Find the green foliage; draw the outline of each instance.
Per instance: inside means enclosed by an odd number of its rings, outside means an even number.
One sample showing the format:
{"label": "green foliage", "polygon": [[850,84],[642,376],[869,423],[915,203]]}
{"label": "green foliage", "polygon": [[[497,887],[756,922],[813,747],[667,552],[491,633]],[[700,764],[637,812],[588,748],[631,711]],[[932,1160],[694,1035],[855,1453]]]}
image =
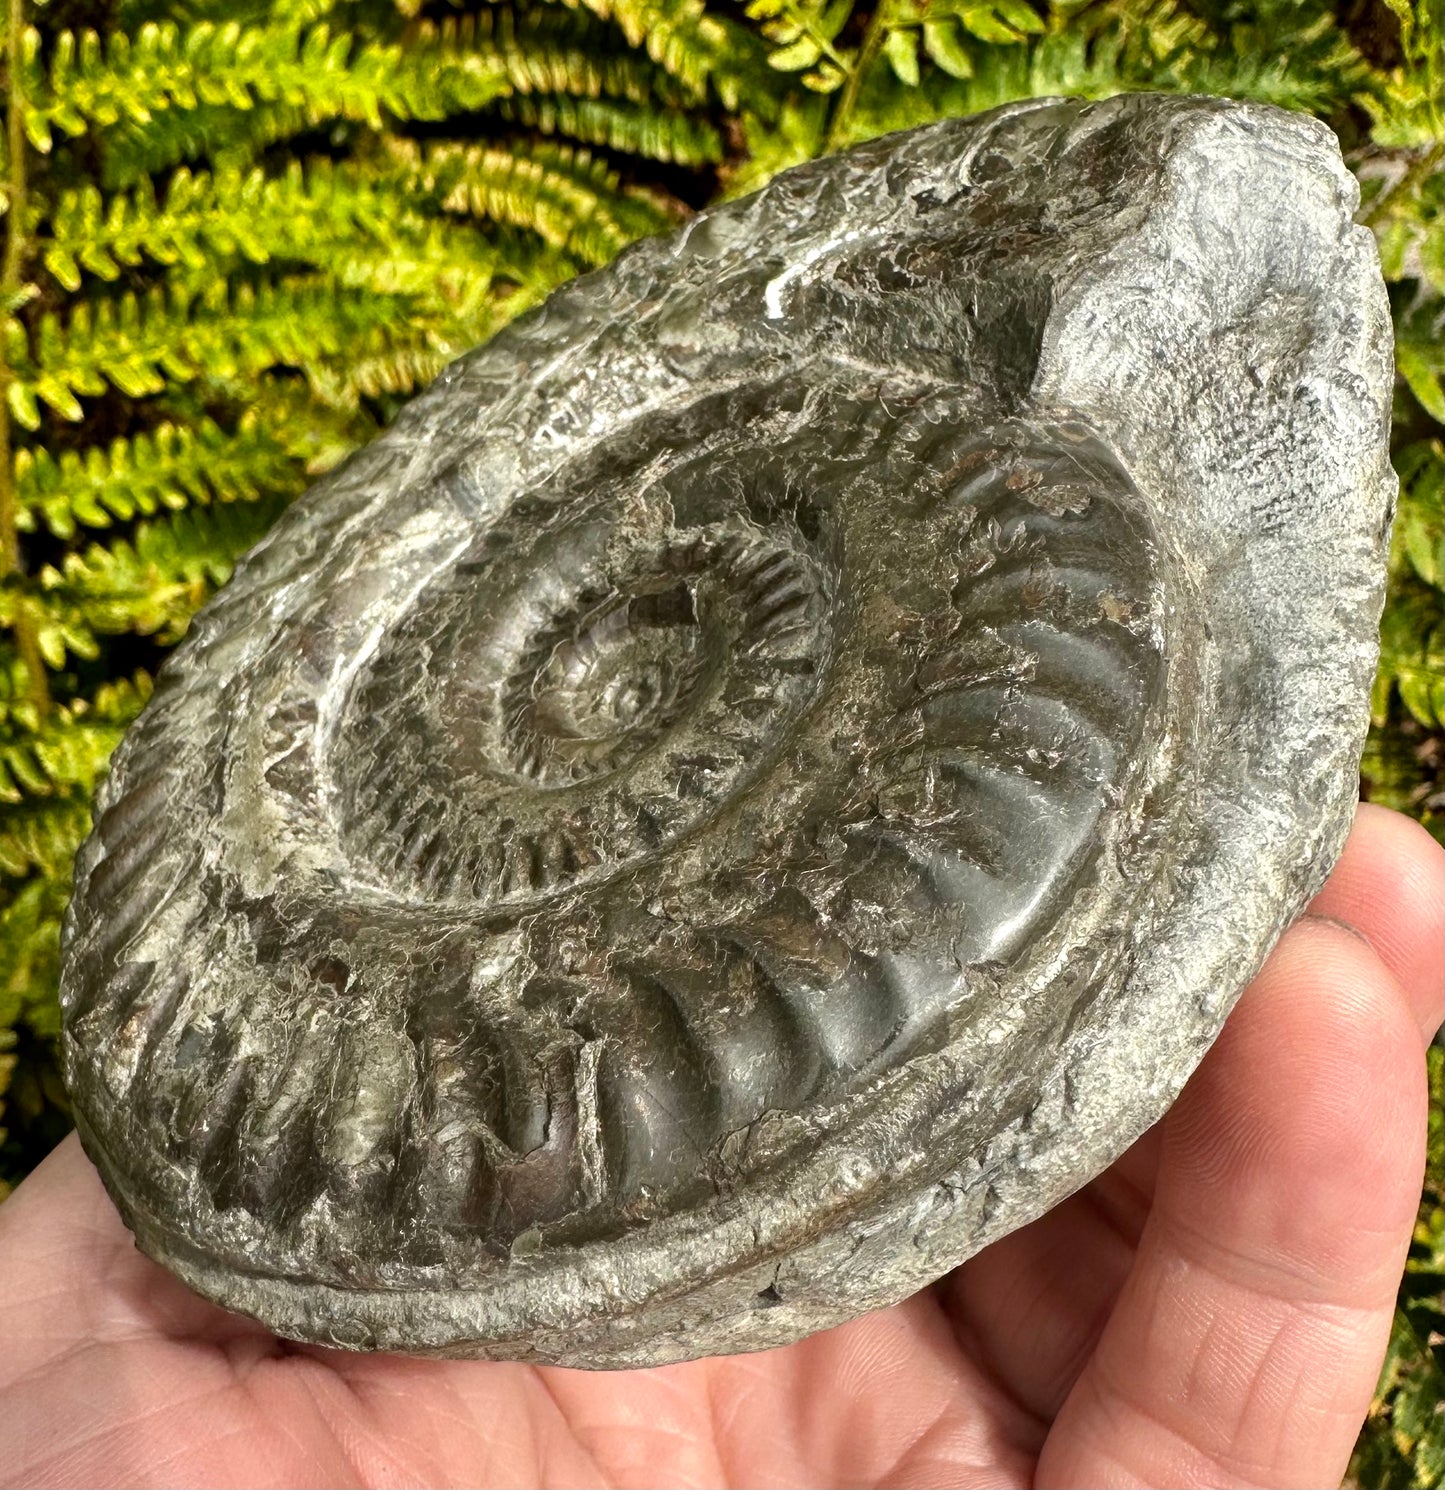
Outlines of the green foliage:
{"label": "green foliage", "polygon": [[[1445,446],[1442,440],[1442,335],[1445,331],[1445,306],[1437,276],[1405,279],[1403,270],[1397,286],[1406,292],[1397,303],[1397,364],[1400,386],[1397,396],[1395,465],[1401,482],[1390,560],[1390,584],[1381,626],[1381,656],[1372,696],[1373,729],[1362,767],[1365,789],[1370,798],[1419,817],[1437,838],[1445,839],[1445,589]],[[1437,199],[1434,229],[1439,226]]]}
{"label": "green foliage", "polygon": [[0,947],[5,951],[0,966],[0,1156],[7,1161],[0,1171],[0,1201],[31,1161],[65,1132],[67,1107],[55,1051],[59,1027],[58,1011],[52,993],[57,973],[60,923],[69,889],[69,878],[61,871],[31,877],[0,912]]}
{"label": "green foliage", "polygon": [[33,30],[26,38],[25,131],[37,150],[50,151],[57,131],[77,139],[118,127],[131,146],[121,143],[106,172],[112,181],[124,180],[194,152],[206,137],[206,124],[221,125],[221,137],[233,151],[331,120],[349,120],[380,129],[384,117],[437,120],[486,106],[508,89],[505,61],[491,49],[459,44],[445,31],[429,27],[407,41],[367,38],[322,24],[303,26],[286,21],[254,26],[204,21],[186,27],[168,21],[143,25],[136,34],[61,31],[50,39]]}
{"label": "green foliage", "polygon": [[1429,1051],[1430,1112],[1425,1185],[1390,1339],[1374,1404],[1351,1465],[1349,1482],[1366,1490],[1399,1486],[1436,1487],[1445,1482],[1445,1300],[1441,1295],[1441,1279],[1445,1272],[1445,1110],[1445,1052],[1437,1043]]}
{"label": "green foliage", "polygon": [[[372,436],[443,364],[563,282],[716,195],[749,191],[779,169],[885,131],[1048,93],[1100,97],[1131,88],[1229,94],[1314,112],[1335,127],[1362,187],[1361,220],[1375,231],[1395,313],[1399,375],[1395,451],[1401,486],[1364,790],[1445,832],[1445,464],[1442,0],[601,0],[118,0],[72,1],[6,36],[8,137],[0,165],[0,705],[0,1184],[21,1174],[66,1126],[55,1056],[57,946],[73,851],[89,827],[92,793],[116,738],[147,697],[151,673],[240,555],[311,478]],[[1441,1268],[1439,1123],[1425,1205],[1378,1402],[1353,1467],[1358,1484],[1439,1486],[1440,1317],[1424,1305]]]}
{"label": "green foliage", "polygon": [[1445,523],[1442,519],[1440,492],[1445,479],[1445,451],[1438,437],[1406,444],[1397,454],[1396,463],[1401,485],[1391,553],[1391,588],[1381,628],[1381,665],[1374,690],[1373,707],[1376,724],[1383,725],[1388,719],[1392,690],[1398,690],[1401,702],[1421,725],[1438,727],[1445,723],[1445,579]]}
{"label": "green foliage", "polygon": [[[770,43],[769,63],[813,93],[838,96],[822,109],[795,94],[783,106],[793,112],[791,149],[776,155],[778,129],[768,124],[751,130],[749,142],[771,170],[823,145],[834,147],[907,125],[987,108],[1012,99],[1062,93],[1098,97],[1131,88],[1227,94],[1328,114],[1348,108],[1361,88],[1373,86],[1382,97],[1389,80],[1373,73],[1322,0],[1257,0],[1252,4],[1185,3],[1181,0],[1058,0],[1050,5],[1013,0],[978,5],[967,0],[885,0],[873,10],[846,0],[752,0],[748,10]],[[762,174],[753,163],[744,180],[752,186]]]}
{"label": "green foliage", "polygon": [[1399,59],[1363,101],[1373,120],[1372,134],[1377,146],[1434,149],[1434,168],[1438,171],[1440,160],[1438,146],[1445,128],[1442,119],[1445,97],[1445,6],[1441,0],[1383,0],[1398,21],[1400,34]]}
{"label": "green foliage", "polygon": [[[578,271],[607,261],[632,238],[667,227],[712,191],[729,108],[771,75],[756,36],[690,0],[436,7],[437,15],[382,0],[122,1],[114,8],[31,9],[30,24],[5,35],[7,143],[0,164],[6,247],[0,278],[0,1056],[8,1092],[0,1176],[22,1173],[62,1126],[54,1059],[56,944],[73,852],[89,828],[92,793],[115,741],[148,693],[150,676],[197,609],[308,480],[366,440],[439,368]],[[768,113],[766,88],[748,106],[758,118]]]}
{"label": "green foliage", "polygon": [[178,510],[215,501],[255,501],[268,492],[294,493],[302,484],[294,453],[274,427],[263,426],[252,409],[228,431],[204,415],[187,425],[166,421],[152,429],[80,450],[63,450],[58,457],[41,448],[23,448],[14,455],[18,527],[32,532],[41,524],[58,539],[75,539],[81,526],[101,528],[166,509]]}

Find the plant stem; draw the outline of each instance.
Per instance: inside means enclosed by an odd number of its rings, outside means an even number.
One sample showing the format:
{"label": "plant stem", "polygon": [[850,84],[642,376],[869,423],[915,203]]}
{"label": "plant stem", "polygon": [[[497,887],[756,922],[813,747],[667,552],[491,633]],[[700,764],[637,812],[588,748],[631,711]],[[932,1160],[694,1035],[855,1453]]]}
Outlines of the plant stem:
{"label": "plant stem", "polygon": [[825,145],[825,154],[838,149],[843,142],[846,128],[856,105],[863,78],[876,58],[885,38],[888,0],[880,0],[869,19],[858,53],[831,117]]}
{"label": "plant stem", "polygon": [[[26,247],[27,191],[23,53],[25,21],[23,0],[7,0],[6,41],[6,106],[8,171],[4,253],[0,263],[0,314],[9,315],[22,285]],[[24,574],[18,527],[18,508],[14,486],[10,409],[7,394],[14,374],[0,345],[0,580]],[[26,670],[29,695],[37,713],[43,715],[49,707],[48,681],[27,596],[21,592],[11,626],[18,654]]]}

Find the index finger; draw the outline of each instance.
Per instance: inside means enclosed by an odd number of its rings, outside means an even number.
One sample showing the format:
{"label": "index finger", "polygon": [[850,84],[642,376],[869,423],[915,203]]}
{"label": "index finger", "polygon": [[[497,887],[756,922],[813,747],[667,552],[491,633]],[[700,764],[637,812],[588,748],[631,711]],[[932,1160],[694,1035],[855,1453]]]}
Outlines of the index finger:
{"label": "index finger", "polygon": [[1166,1120],[1155,1202],[1135,1263],[1097,1346],[1066,1400],[1042,1453],[1036,1485],[1320,1485],[1338,1483],[1376,1381],[1418,1197],[1426,1107],[1419,1027],[1400,984],[1364,936],[1325,920],[1305,918],[1283,939]]}
{"label": "index finger", "polygon": [[1339,920],[1364,936],[1399,983],[1426,1042],[1445,1020],[1445,851],[1422,826],[1399,813],[1373,804],[1361,804],[1342,858],[1307,914]]}

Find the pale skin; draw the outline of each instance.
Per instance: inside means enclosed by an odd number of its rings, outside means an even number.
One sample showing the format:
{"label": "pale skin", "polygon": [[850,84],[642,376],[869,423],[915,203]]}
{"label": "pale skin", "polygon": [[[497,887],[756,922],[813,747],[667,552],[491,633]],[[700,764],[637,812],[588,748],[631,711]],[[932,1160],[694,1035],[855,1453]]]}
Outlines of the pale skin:
{"label": "pale skin", "polygon": [[72,1137],[0,1209],[0,1483],[17,1485],[400,1486],[1325,1486],[1338,1483],[1373,1391],[1418,1198],[1426,1115],[1422,1049],[1440,1022],[1445,968],[1445,856],[1421,829],[1381,809],[1365,807],[1333,879],[1272,955],[1168,1118],[1084,1191],[913,1299],[783,1350],[628,1373],[590,1373],[507,1364],[417,1361],[293,1346],[200,1300],[138,1253]]}

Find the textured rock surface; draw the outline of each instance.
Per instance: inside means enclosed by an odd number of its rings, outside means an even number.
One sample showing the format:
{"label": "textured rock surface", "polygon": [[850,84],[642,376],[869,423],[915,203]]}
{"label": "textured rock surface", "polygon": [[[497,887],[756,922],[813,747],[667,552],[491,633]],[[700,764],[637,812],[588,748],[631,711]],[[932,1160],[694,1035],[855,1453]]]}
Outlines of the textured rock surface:
{"label": "textured rock surface", "polygon": [[79,870],[63,965],[67,1064],[83,1139],[141,1245],[205,1294],[297,1337],[344,1345],[617,1365],[768,1346],[900,1298],[1084,1183],[1165,1110],[1277,935],[1329,870],[1349,820],[1373,662],[1393,480],[1385,457],[1391,353],[1385,292],[1332,136],[1315,121],[1212,99],[1120,98],[1104,104],[1032,103],[883,140],[797,171],[576,283],[449,371],[378,441],[300,501],[200,617],[120,751]]}

